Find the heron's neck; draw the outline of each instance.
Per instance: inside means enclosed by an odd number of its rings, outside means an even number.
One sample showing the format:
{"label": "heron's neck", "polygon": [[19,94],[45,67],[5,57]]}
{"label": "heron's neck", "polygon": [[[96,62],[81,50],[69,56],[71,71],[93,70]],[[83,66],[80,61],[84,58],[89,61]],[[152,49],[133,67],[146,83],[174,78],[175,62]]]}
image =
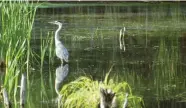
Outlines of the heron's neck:
{"label": "heron's neck", "polygon": [[60,42],[59,35],[59,31],[61,30],[62,26],[63,25],[59,25],[59,26],[55,33],[55,42]]}

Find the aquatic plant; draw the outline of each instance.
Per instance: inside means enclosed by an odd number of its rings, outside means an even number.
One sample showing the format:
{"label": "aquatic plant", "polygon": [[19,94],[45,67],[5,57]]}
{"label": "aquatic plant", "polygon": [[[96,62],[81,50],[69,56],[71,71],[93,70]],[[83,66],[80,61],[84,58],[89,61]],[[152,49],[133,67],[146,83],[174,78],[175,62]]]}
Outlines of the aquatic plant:
{"label": "aquatic plant", "polygon": [[143,103],[143,99],[141,97],[135,96],[132,93],[132,92],[131,88],[127,82],[116,82],[112,79],[109,79],[109,73],[107,73],[103,82],[95,81],[92,79],[88,77],[83,77],[85,76],[80,77],[74,81],[71,82],[63,86],[61,92],[60,92],[62,95],[62,103],[63,107],[68,108],[76,107],[77,108],[96,108],[100,100],[100,87],[103,88],[107,88],[111,89],[116,93],[117,101],[119,108],[121,108],[123,105],[125,98],[126,93],[129,93],[128,100],[128,106],[141,108]]}
{"label": "aquatic plant", "polygon": [[[181,72],[181,69],[177,67],[180,62],[179,48],[178,37],[175,37],[174,34],[170,34],[169,37],[161,37],[158,53],[157,51],[157,55],[156,59],[155,57],[156,63],[153,64],[153,69],[154,67],[156,77],[154,78],[154,82],[156,82],[156,92],[158,96],[158,99],[168,98],[167,99],[173,98],[177,97],[174,95],[176,95],[174,90],[176,89],[176,85],[179,85],[175,82],[170,80],[176,79],[178,77],[176,76],[178,72]],[[170,41],[166,42],[167,38]],[[164,79],[160,81],[159,79]]]}
{"label": "aquatic plant", "polygon": [[[54,37],[50,35],[50,33],[47,34],[46,38],[43,38],[43,34],[41,32],[40,37],[40,55],[38,55],[40,60],[39,66],[40,68],[41,86],[40,84],[41,88],[40,86],[41,94],[41,98],[43,98],[47,100],[48,100],[48,95],[46,91],[47,90],[46,87],[44,79],[43,70],[44,66],[44,62],[45,64],[47,59],[49,60],[49,64],[53,59],[55,57],[52,57],[52,44],[51,44],[53,40],[52,38]],[[51,76],[52,76],[50,72],[49,75],[51,80]],[[51,88],[53,88],[52,86]]]}

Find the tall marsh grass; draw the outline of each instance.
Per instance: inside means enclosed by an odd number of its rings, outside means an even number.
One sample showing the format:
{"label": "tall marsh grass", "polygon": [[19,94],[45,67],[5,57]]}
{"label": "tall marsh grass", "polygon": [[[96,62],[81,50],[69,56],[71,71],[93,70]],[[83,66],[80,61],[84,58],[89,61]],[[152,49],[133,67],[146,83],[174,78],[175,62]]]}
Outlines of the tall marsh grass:
{"label": "tall marsh grass", "polygon": [[1,5],[0,10],[1,18],[0,16],[1,27],[0,29],[1,33],[0,42],[1,50],[0,48],[1,56],[1,57],[5,59],[6,63],[6,73],[4,78],[4,82],[3,86],[6,87],[7,90],[9,94],[10,98],[14,97],[14,103],[15,107],[17,107],[17,103],[16,105],[17,100],[18,80],[20,79],[21,73],[27,71],[27,75],[28,81],[29,83],[29,72],[30,64],[29,62],[32,51],[30,46],[31,34],[32,27],[34,20],[36,9],[37,8],[32,6],[33,4],[25,0],[26,1],[19,1],[15,2],[9,1],[10,2],[2,1],[0,4]]}
{"label": "tall marsh grass", "polygon": [[[55,62],[54,61],[54,57],[55,57],[53,52],[55,52],[52,49],[53,42],[53,38],[54,38],[52,34],[52,37],[50,33],[47,33],[49,34],[45,37],[47,38],[43,38],[43,36],[44,35],[40,34],[40,57],[39,55],[40,60],[40,64],[39,68],[40,67],[41,83],[41,99],[47,99],[45,100],[49,101],[49,95],[48,97],[46,86],[46,82],[44,80],[45,78],[43,77],[45,77],[43,73],[44,73],[43,71],[45,66],[44,66],[46,63],[47,62],[50,64],[48,64],[49,68],[48,66],[49,72],[49,80],[50,78],[49,82],[50,86],[51,90],[53,89],[53,85],[51,84],[50,83],[54,82],[52,81],[52,77],[53,71],[51,69],[50,65],[51,65],[50,63]],[[47,59],[48,61],[46,61]]]}

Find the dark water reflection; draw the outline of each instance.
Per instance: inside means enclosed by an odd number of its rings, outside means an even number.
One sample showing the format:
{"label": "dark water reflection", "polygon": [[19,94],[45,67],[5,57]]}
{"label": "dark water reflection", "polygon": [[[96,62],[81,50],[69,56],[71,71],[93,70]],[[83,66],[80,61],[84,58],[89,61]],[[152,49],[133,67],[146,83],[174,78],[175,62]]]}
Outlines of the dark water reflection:
{"label": "dark water reflection", "polygon": [[[146,3],[136,4],[128,3],[128,6],[121,3],[120,5],[112,4],[101,6],[80,6],[78,4],[71,7],[41,8],[37,10],[37,12],[33,30],[33,37],[32,46],[34,50],[40,54],[40,39],[42,34],[43,40],[47,40],[47,35],[48,33],[53,37],[52,31],[56,30],[57,27],[46,23],[49,21],[58,20],[64,23],[61,33],[61,39],[66,47],[69,51],[70,55],[69,71],[68,78],[64,80],[64,83],[71,81],[82,75],[90,75],[96,80],[100,80],[104,79],[105,74],[109,71],[110,67],[114,64],[111,76],[115,76],[117,75],[120,81],[127,81],[132,87],[135,94],[144,97],[146,107],[151,108],[181,108],[186,107],[184,102],[185,96],[185,80],[186,76],[185,71],[185,58],[186,60],[185,40],[186,36],[185,32],[186,28],[185,11],[186,5],[181,3],[158,3],[156,4]],[[36,83],[33,87],[33,91],[38,91],[38,93],[32,94],[33,98],[36,97],[35,103],[42,107],[52,107],[56,106],[49,101],[56,97],[54,84],[55,78],[55,69],[60,65],[60,61],[56,58],[54,53],[52,58],[47,58],[49,54],[46,52],[46,57],[42,71],[43,72],[35,72],[32,79],[36,79]],[[119,30],[125,26],[126,28],[126,34],[125,38],[126,48],[125,52],[119,49]],[[41,67],[34,66],[37,71]],[[44,92],[40,86],[44,85]],[[54,46],[53,44],[52,53],[54,50]],[[49,59],[52,61],[49,64]],[[41,91],[40,95],[37,94]]]}

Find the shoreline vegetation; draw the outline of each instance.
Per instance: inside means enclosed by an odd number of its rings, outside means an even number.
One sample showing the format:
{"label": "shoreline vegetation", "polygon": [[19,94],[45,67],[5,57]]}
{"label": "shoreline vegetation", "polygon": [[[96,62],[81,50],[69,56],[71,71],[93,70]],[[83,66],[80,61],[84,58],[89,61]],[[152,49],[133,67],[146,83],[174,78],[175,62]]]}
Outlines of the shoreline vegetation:
{"label": "shoreline vegetation", "polygon": [[[15,108],[17,108],[18,107],[17,102],[17,98],[19,94],[18,91],[21,90],[17,87],[19,87],[19,80],[21,76],[21,74],[26,72],[28,76],[30,75],[30,61],[32,53],[30,45],[31,33],[35,15],[36,9],[37,8],[29,7],[33,4],[27,2],[17,1],[19,2],[8,1],[10,2],[2,1],[0,4],[1,5],[0,10],[1,17],[0,18],[1,25],[0,32],[1,30],[0,44],[1,48],[0,51],[1,53],[0,58],[3,58],[5,62],[6,66],[6,73],[0,76],[1,81],[1,85],[4,91],[0,91],[4,93],[3,94],[4,100],[6,100],[4,104],[5,107],[11,107],[8,105],[10,105]],[[26,82],[30,83],[29,76]],[[29,102],[29,92],[27,95]],[[31,87],[27,86],[27,90]],[[11,104],[8,103],[10,102]]]}
{"label": "shoreline vegetation", "polygon": [[145,105],[143,100],[142,97],[136,96],[132,93],[132,90],[130,86],[127,82],[123,81],[122,82],[118,82],[113,79],[109,77],[110,72],[108,72],[105,77],[104,81],[102,82],[92,80],[92,78],[86,77],[83,76],[76,79],[76,80],[64,85],[63,86],[61,91],[63,107],[68,108],[76,107],[79,108],[88,108],[90,107],[95,108],[99,105],[101,96],[100,95],[99,91],[103,88],[106,89],[111,90],[115,93],[116,99],[116,103],[118,108],[122,108],[126,98],[126,94],[130,94],[129,95],[127,98],[128,102],[127,103],[127,107],[132,107],[143,108]]}
{"label": "shoreline vegetation", "polygon": [[91,2],[92,1],[84,2],[79,2],[73,1],[75,2],[66,1],[52,2],[50,1],[44,2],[40,1],[42,2],[33,3],[39,5],[38,8],[54,8],[69,7],[73,7],[78,5],[78,7],[91,6],[98,6],[96,7],[103,6],[105,7],[109,6],[113,7],[117,6],[118,7],[122,6],[127,7],[132,7],[130,6],[134,7],[137,6],[142,7],[146,6],[145,7],[157,6],[157,4],[161,5],[165,5],[166,6],[171,5],[176,6],[181,3],[186,4],[185,2],[179,1],[167,1],[169,2],[161,1],[157,1],[141,2],[134,2],[126,1],[128,2],[124,1],[108,2],[101,1]]}

